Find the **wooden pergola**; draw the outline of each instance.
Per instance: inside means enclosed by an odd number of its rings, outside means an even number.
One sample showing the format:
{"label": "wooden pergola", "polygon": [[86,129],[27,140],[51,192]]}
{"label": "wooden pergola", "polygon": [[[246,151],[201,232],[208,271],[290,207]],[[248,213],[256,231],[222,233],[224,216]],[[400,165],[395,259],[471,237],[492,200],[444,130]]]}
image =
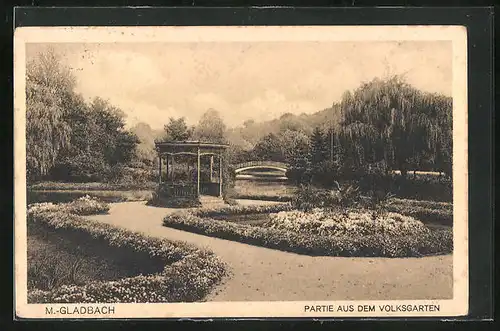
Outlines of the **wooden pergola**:
{"label": "wooden pergola", "polygon": [[[156,150],[158,154],[158,168],[159,174],[158,179],[159,185],[163,185],[170,196],[181,197],[189,196],[212,195],[221,197],[223,192],[223,156],[228,145],[211,143],[196,141],[166,141],[164,142],[155,142]],[[187,156],[196,157],[196,180],[183,183],[176,181],[174,165],[176,160],[176,156],[183,156]],[[208,181],[201,181],[201,174],[202,158],[209,157],[210,164]],[[214,173],[214,157],[218,157],[218,173],[216,177]],[[166,167],[166,177],[164,173],[162,166],[163,161],[165,161]],[[189,174],[190,166],[188,161],[187,166]]]}

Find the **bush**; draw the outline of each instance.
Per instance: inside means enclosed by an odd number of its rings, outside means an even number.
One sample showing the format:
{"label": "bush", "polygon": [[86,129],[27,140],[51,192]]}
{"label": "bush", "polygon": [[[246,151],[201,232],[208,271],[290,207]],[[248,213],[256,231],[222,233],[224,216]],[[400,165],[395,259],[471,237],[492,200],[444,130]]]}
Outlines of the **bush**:
{"label": "bush", "polygon": [[88,182],[103,181],[109,176],[111,169],[110,165],[105,161],[99,153],[93,152],[80,152],[75,155],[64,156],[57,160],[53,168],[51,169],[49,177],[54,180],[58,180],[72,182]]}
{"label": "bush", "polygon": [[136,187],[141,186],[147,183],[157,180],[157,175],[153,168],[148,168],[130,167],[118,164],[111,169],[110,173],[107,179],[110,183],[115,184],[132,187]]}
{"label": "bush", "polygon": [[159,196],[161,195],[154,191],[152,198],[148,200],[147,205],[152,206],[158,207],[173,208],[196,208],[202,206],[201,202],[198,197],[192,196],[194,197],[165,197]]}
{"label": "bush", "polygon": [[353,185],[346,185],[342,188],[337,184],[338,190],[332,190],[317,188],[311,185],[301,185],[292,201],[294,207],[300,210],[309,211],[315,208],[337,209],[341,208],[345,209],[357,206],[360,202],[360,198],[359,189]]}
{"label": "bush", "polygon": [[169,302],[191,302],[201,300],[227,273],[224,263],[212,253],[184,243],[149,237],[105,224],[87,220],[64,209],[56,209],[52,206],[45,204],[28,210],[28,225],[30,229],[41,233],[52,232],[60,236],[68,236],[73,239],[80,238],[75,244],[83,243],[91,246],[95,243],[105,243],[110,250],[124,251],[126,256],[131,257],[130,252],[141,256],[145,255],[154,261],[163,261],[164,269],[160,272],[147,275],[140,275],[107,282],[100,281],[92,282],[82,286],[72,285],[64,285],[49,291],[37,290],[28,293],[28,303],[92,303]]}
{"label": "bush", "polygon": [[445,229],[438,229],[426,231],[418,235],[390,235],[382,233],[365,235],[345,235],[337,236],[302,233],[289,230],[270,228],[240,224],[208,218],[201,218],[202,213],[195,213],[187,211],[167,215],[164,219],[164,226],[229,240],[302,254],[329,256],[369,256],[392,257],[416,257],[433,254],[443,254],[453,252],[453,236],[452,231]]}
{"label": "bush", "polygon": [[28,206],[28,211],[35,213],[45,211],[65,211],[72,214],[79,215],[90,215],[107,213],[110,207],[107,203],[103,202],[96,198],[91,197],[87,195],[68,203],[56,204],[50,203],[38,203],[32,204]]}
{"label": "bush", "polygon": [[107,203],[103,202],[96,198],[91,197],[87,195],[71,202],[65,206],[68,210],[68,212],[78,215],[88,215],[108,213],[110,207]]}
{"label": "bush", "polygon": [[392,188],[391,192],[401,198],[415,199],[420,200],[431,200],[445,202],[453,202],[453,186],[451,180],[434,176],[435,177],[423,177],[412,179],[408,178],[406,179],[399,175],[397,176],[393,176]]}

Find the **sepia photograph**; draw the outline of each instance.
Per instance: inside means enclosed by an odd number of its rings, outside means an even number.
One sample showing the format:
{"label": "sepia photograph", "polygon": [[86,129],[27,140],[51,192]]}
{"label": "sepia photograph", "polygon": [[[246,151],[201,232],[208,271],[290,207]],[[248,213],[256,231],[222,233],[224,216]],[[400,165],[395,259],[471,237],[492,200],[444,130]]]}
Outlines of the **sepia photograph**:
{"label": "sepia photograph", "polygon": [[227,317],[444,316],[467,314],[467,177],[466,32],[459,27],[243,27],[23,28],[15,31],[15,186],[16,312],[24,317],[50,318],[101,317]]}

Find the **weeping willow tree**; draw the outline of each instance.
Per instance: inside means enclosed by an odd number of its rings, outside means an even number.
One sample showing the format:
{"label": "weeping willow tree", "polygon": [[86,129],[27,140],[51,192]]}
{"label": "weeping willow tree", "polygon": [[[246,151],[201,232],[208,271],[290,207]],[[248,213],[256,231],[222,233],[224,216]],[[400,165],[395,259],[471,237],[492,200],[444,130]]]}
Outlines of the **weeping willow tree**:
{"label": "weeping willow tree", "polygon": [[342,146],[344,162],[350,163],[354,168],[381,161],[385,161],[390,168],[400,170],[404,177],[409,168],[418,169],[422,167],[427,167],[450,174],[451,169],[452,119],[452,99],[441,95],[422,92],[409,85],[399,75],[386,80],[376,79],[364,84],[352,93],[347,91],[343,96],[341,103],[341,112],[342,116],[339,134],[339,139]]}
{"label": "weeping willow tree", "polygon": [[65,112],[74,100],[75,95],[73,91],[75,86],[75,79],[67,68],[62,65],[59,58],[50,48],[27,63],[26,76],[26,144],[28,180],[36,179],[47,174],[53,165],[60,150],[69,144],[71,129],[65,118]]}

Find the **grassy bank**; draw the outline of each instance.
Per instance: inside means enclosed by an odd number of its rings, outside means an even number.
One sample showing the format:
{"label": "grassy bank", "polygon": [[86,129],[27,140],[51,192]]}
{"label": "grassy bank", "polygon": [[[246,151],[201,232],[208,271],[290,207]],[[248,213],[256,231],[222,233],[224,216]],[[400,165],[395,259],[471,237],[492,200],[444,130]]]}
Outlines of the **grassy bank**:
{"label": "grassy bank", "polygon": [[66,191],[64,190],[73,191],[119,191],[142,190],[151,190],[156,188],[157,184],[156,182],[134,183],[125,183],[121,184],[117,183],[90,182],[86,183],[57,182],[50,181],[46,181],[42,182],[38,182],[28,186],[29,190],[44,191],[48,190],[61,191]]}

